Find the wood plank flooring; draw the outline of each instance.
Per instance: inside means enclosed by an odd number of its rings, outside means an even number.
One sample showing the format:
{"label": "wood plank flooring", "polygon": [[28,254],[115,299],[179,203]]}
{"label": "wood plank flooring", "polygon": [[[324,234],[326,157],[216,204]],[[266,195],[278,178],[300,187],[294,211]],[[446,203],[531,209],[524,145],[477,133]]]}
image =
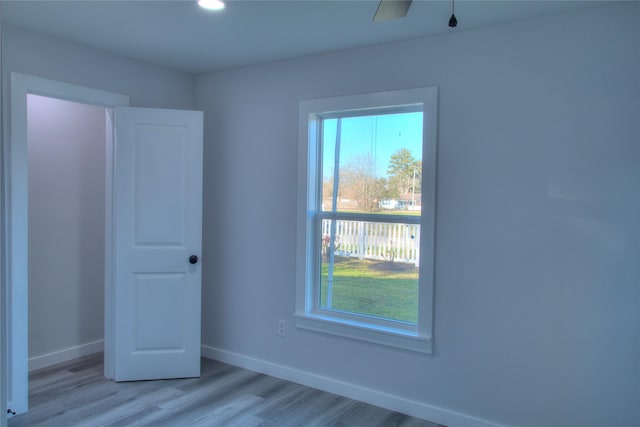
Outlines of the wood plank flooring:
{"label": "wood plank flooring", "polygon": [[291,427],[311,426],[354,427],[443,427],[438,425],[402,414],[229,365],[218,361],[202,359],[202,374],[200,378],[116,383],[103,378],[103,355],[100,353],[30,373],[30,412],[9,419],[8,427],[34,426],[161,426],[221,426],[254,427],[260,426]]}

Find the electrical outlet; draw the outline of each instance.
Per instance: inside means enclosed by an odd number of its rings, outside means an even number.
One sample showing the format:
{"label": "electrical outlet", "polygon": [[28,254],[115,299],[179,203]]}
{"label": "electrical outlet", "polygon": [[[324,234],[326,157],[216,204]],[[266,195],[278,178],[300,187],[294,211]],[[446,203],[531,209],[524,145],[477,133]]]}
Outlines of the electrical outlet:
{"label": "electrical outlet", "polygon": [[278,322],[277,336],[284,337],[286,334],[286,321],[282,319],[279,319]]}

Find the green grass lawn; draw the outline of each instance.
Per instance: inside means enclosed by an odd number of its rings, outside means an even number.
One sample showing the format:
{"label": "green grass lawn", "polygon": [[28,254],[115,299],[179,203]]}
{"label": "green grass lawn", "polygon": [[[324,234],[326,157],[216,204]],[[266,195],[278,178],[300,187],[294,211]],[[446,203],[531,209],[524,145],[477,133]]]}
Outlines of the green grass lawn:
{"label": "green grass lawn", "polygon": [[[418,284],[418,270],[414,265],[396,262],[368,260],[361,260],[354,258],[336,257],[334,262],[333,285],[333,309],[408,322],[417,324]],[[325,257],[322,264],[321,299],[321,307],[326,308],[326,303],[328,272],[328,264]]]}

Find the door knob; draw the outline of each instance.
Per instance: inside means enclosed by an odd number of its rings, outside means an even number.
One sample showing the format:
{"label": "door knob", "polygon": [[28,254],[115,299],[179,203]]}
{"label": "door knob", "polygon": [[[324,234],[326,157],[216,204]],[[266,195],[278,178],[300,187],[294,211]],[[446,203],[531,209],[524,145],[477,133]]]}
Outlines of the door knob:
{"label": "door knob", "polygon": [[191,255],[189,258],[189,263],[192,264],[196,264],[198,261],[198,257],[195,255]]}

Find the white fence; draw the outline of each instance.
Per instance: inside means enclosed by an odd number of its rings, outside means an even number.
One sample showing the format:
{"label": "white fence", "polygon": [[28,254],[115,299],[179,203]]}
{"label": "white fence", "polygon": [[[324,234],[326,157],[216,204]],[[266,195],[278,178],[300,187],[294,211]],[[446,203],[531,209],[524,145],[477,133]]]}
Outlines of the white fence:
{"label": "white fence", "polygon": [[[420,224],[412,224],[388,223],[342,220],[336,220],[335,255],[355,257],[361,259],[370,259],[409,263],[419,266],[420,250],[419,246],[420,238]],[[326,253],[330,241],[331,221],[324,219],[322,223],[322,235],[323,253]]]}

